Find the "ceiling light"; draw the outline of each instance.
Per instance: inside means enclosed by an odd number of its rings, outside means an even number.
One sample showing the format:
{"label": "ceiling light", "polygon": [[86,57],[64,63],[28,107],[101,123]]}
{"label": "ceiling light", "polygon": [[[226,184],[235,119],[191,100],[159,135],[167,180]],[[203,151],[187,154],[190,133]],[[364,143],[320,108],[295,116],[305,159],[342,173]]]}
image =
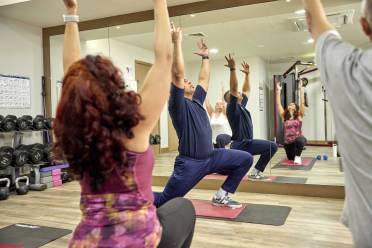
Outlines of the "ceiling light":
{"label": "ceiling light", "polygon": [[310,44],[314,43],[314,39],[312,38],[311,38],[306,42],[309,44]]}
{"label": "ceiling light", "polygon": [[300,15],[304,14],[307,12],[303,9],[299,10],[298,10],[294,12],[295,14]]}
{"label": "ceiling light", "polygon": [[287,3],[291,2],[291,0],[286,0]]}
{"label": "ceiling light", "polygon": [[120,26],[116,26],[116,29],[120,29],[122,27]]}
{"label": "ceiling light", "polygon": [[216,48],[212,48],[211,50],[210,48],[210,53],[215,54],[219,53],[219,50]]}
{"label": "ceiling light", "polygon": [[196,14],[190,14],[191,19],[192,18],[196,17]]}

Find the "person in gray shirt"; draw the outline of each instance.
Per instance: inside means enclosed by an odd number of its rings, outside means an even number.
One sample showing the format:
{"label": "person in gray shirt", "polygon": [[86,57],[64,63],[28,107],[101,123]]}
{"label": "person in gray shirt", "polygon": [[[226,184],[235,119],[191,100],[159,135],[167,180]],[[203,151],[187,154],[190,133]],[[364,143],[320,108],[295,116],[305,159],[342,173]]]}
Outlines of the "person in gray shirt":
{"label": "person in gray shirt", "polygon": [[[341,36],[327,20],[323,6],[320,0],[303,0],[310,32],[316,41],[316,61],[320,71],[322,80],[326,87],[333,110],[337,135],[345,169],[345,187],[346,197],[342,222],[349,227],[353,237],[355,247],[372,247],[372,49],[365,50],[359,49],[342,40]],[[363,16],[360,21],[363,31],[372,42],[372,0],[362,0]]]}

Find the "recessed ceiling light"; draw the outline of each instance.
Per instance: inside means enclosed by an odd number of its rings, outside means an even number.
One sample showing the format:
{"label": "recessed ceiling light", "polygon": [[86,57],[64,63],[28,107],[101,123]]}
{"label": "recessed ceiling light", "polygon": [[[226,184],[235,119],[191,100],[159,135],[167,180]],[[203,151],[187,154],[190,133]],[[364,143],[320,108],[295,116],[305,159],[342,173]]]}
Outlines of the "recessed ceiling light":
{"label": "recessed ceiling light", "polygon": [[291,0],[286,0],[287,3],[291,2]]}
{"label": "recessed ceiling light", "polygon": [[194,18],[195,16],[196,18],[196,14],[190,14],[190,17]]}
{"label": "recessed ceiling light", "polygon": [[314,39],[312,38],[311,38],[306,42],[309,44],[310,44],[314,43]]}
{"label": "recessed ceiling light", "polygon": [[120,29],[122,27],[120,26],[116,26],[116,29]]}
{"label": "recessed ceiling light", "polygon": [[295,14],[300,15],[304,14],[307,12],[303,9],[299,10],[298,10],[294,12]]}
{"label": "recessed ceiling light", "polygon": [[219,53],[219,50],[216,48],[212,48],[211,50],[210,48],[210,53],[215,54]]}

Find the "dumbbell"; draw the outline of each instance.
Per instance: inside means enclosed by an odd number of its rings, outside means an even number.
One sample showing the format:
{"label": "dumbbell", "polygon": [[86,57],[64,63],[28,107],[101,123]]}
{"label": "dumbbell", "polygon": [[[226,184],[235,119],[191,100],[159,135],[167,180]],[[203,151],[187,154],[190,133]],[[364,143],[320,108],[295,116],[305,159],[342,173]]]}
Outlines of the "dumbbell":
{"label": "dumbbell", "polygon": [[10,166],[12,163],[13,156],[14,150],[12,147],[1,147],[0,150],[0,170],[3,170]]}
{"label": "dumbbell", "polygon": [[43,150],[44,152],[44,161],[49,162],[53,161],[54,158],[53,153],[53,144],[47,144],[49,145],[45,145]]}
{"label": "dumbbell", "polygon": [[28,157],[27,161],[34,164],[40,163],[44,158],[44,146],[41,144],[35,144],[31,145],[21,145],[17,147],[17,151],[23,151],[27,153],[27,157]]}
{"label": "dumbbell", "polygon": [[23,116],[17,119],[17,129],[21,131],[26,130],[31,130],[33,126],[33,120],[31,116],[27,115],[23,115]]}
{"label": "dumbbell", "polygon": [[33,128],[36,130],[41,130],[45,128],[44,126],[44,122],[45,120],[44,116],[40,115],[37,115],[33,120]]}
{"label": "dumbbell", "polygon": [[1,121],[0,126],[0,128],[2,131],[9,132],[16,130],[17,122],[17,117],[13,115],[8,115]]}
{"label": "dumbbell", "polygon": [[155,143],[155,137],[151,134],[149,139],[150,145],[154,145]]}
{"label": "dumbbell", "polygon": [[17,193],[19,195],[24,195],[28,194],[29,188],[29,177],[27,176],[23,176],[15,179],[16,194]]}
{"label": "dumbbell", "polygon": [[161,143],[161,136],[159,135],[155,135],[155,144],[160,145]]}
{"label": "dumbbell", "polygon": [[53,127],[53,123],[54,119],[52,118],[46,118],[44,121],[44,127],[47,129],[52,129]]}
{"label": "dumbbell", "polygon": [[25,150],[19,149],[17,148],[13,153],[13,157],[11,166],[18,168],[23,167],[28,161],[29,154]]}
{"label": "dumbbell", "polygon": [[10,193],[9,188],[11,183],[10,179],[6,178],[1,178],[0,181],[0,201],[2,200],[6,200],[9,196]]}

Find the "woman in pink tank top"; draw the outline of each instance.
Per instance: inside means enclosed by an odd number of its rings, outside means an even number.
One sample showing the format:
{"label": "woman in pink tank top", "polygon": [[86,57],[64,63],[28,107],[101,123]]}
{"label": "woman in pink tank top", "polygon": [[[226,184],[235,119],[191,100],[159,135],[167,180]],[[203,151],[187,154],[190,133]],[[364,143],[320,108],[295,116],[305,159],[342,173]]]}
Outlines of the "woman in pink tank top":
{"label": "woman in pink tank top", "polygon": [[279,82],[277,83],[276,100],[277,105],[279,113],[283,121],[284,129],[284,137],[285,143],[284,147],[289,160],[293,160],[295,164],[301,164],[302,162],[301,155],[303,150],[306,143],[306,139],[302,133],[302,122],[304,114],[305,106],[305,100],[303,84],[301,79],[299,83],[300,95],[300,106],[294,103],[290,103],[285,111],[281,103],[281,92],[282,88]]}
{"label": "woman in pink tank top", "polygon": [[154,155],[149,143],[149,135],[156,124],[165,105],[170,90],[172,59],[172,40],[166,0],[154,0],[155,24],[155,62],[143,83],[144,87],[140,94],[127,90],[120,71],[109,59],[102,56],[87,56],[81,59],[77,10],[77,0],[64,0],[67,11],[63,59],[64,71],[62,94],[58,107],[54,127],[56,140],[55,149],[56,155],[68,161],[81,186],[81,197],[80,206],[82,213],[81,220],[75,231],[68,247],[84,248],[107,247],[136,247],[140,248],[171,247],[190,247],[195,223],[195,212],[191,202],[185,199],[176,199],[167,203],[157,210],[153,204],[152,181],[152,172],[154,164]]}

